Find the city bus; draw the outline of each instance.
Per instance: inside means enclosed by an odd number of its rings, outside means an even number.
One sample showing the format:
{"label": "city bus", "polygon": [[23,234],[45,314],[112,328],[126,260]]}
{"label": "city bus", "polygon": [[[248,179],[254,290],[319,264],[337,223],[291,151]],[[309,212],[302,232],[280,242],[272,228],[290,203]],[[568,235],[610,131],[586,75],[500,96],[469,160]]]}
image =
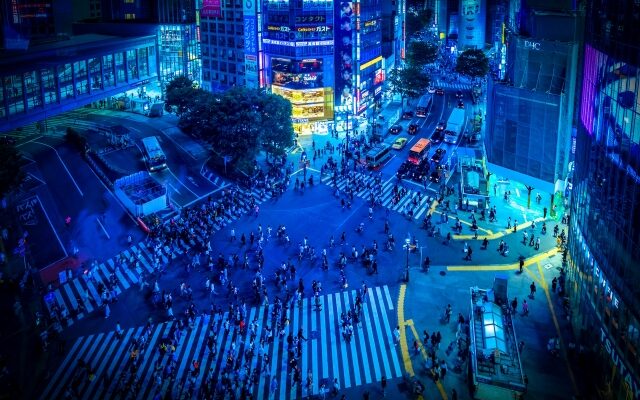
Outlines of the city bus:
{"label": "city bus", "polygon": [[151,172],[161,170],[167,167],[166,161],[166,157],[160,146],[159,142],[156,136],[151,136],[142,139],[143,151],[148,170]]}
{"label": "city bus", "polygon": [[408,161],[415,165],[420,165],[423,160],[427,158],[429,150],[431,146],[430,140],[426,138],[421,138],[417,143],[413,145],[409,152]]}
{"label": "city bus", "polygon": [[369,150],[366,155],[366,163],[370,169],[379,169],[387,160],[391,158],[390,146],[386,144],[379,144]]}
{"label": "city bus", "polygon": [[446,126],[444,138],[444,142],[451,144],[456,144],[461,137],[465,124],[465,110],[458,108],[454,108],[447,122]]}
{"label": "city bus", "polygon": [[432,94],[425,94],[420,98],[416,108],[416,116],[419,117],[426,117],[428,112],[429,112],[432,105],[432,101],[433,97]]}

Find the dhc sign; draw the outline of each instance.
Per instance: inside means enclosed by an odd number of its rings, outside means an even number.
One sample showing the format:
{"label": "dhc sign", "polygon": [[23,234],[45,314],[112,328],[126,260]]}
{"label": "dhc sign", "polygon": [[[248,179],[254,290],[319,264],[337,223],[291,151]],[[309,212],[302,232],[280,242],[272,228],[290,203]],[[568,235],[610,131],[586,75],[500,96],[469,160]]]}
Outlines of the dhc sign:
{"label": "dhc sign", "polygon": [[616,351],[614,347],[603,328],[601,326],[601,339],[603,344],[606,351],[610,356],[616,368],[627,385],[629,389],[633,394],[633,399],[640,400],[640,389],[637,382],[631,372],[623,362],[620,356]]}
{"label": "dhc sign", "polygon": [[541,43],[537,42],[529,41],[530,40],[525,40],[524,42],[525,48],[531,49],[534,50],[541,50]]}

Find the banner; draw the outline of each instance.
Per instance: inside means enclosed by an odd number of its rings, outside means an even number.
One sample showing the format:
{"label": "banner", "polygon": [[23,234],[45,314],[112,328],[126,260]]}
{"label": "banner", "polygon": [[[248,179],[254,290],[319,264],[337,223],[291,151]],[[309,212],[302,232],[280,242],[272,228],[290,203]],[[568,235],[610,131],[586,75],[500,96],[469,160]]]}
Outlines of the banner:
{"label": "banner", "polygon": [[336,105],[353,107],[353,96],[354,92],[353,77],[353,33],[354,23],[353,2],[335,2],[338,6],[336,10],[336,18],[339,23],[336,29]]}
{"label": "banner", "polygon": [[222,16],[221,9],[221,0],[203,0],[203,3],[201,11],[201,16],[203,17],[218,18]]}

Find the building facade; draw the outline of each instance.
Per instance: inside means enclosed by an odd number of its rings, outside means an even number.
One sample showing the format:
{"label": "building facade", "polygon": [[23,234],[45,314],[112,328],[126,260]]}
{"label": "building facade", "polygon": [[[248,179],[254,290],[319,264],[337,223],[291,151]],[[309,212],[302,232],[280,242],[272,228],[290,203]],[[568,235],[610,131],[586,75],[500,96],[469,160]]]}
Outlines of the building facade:
{"label": "building facade", "polygon": [[25,52],[14,53],[9,57],[2,57],[0,63],[0,122],[3,130],[9,130],[32,122],[44,120],[49,116],[81,107],[87,104],[157,81],[158,77],[158,50],[154,36],[126,38],[96,35],[79,35],[67,40],[34,47]]}
{"label": "building facade", "polygon": [[212,91],[225,90],[236,85],[256,88],[260,87],[259,70],[259,62],[261,58],[259,52],[261,45],[259,38],[261,34],[258,23],[261,18],[261,2],[252,0],[246,0],[242,2],[204,2],[201,12],[201,42],[203,77],[202,88]]}
{"label": "building facade", "polygon": [[576,153],[572,195],[568,245],[567,286],[572,309],[572,325],[586,354],[590,375],[586,381],[593,385],[591,393],[596,393],[598,398],[640,399],[640,261],[640,136],[640,50],[637,38],[640,37],[640,5],[636,2],[621,0],[597,0],[587,3],[586,32],[580,101],[577,120]]}
{"label": "building facade", "polygon": [[[571,144],[576,96],[580,38],[565,32],[574,30],[563,27],[576,27],[579,16],[574,12],[553,13],[554,19],[549,19],[546,14],[532,11],[533,16],[529,23],[537,29],[530,31],[508,31],[504,47],[500,47],[500,55],[504,54],[506,61],[503,68],[499,68],[487,87],[487,126],[485,144],[488,165],[493,173],[509,177],[552,195],[559,192],[566,196],[570,178]],[[557,25],[563,28],[554,29]]]}

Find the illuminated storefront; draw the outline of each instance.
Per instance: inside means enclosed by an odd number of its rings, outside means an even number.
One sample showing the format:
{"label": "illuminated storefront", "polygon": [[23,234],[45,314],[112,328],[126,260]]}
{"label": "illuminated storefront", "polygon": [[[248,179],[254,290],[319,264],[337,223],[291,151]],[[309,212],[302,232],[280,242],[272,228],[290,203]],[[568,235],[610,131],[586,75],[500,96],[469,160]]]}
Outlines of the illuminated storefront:
{"label": "illuminated storefront", "polygon": [[297,134],[328,133],[328,120],[333,119],[333,111],[332,107],[333,93],[332,88],[324,86],[323,62],[319,59],[305,59],[294,63],[291,59],[273,58],[271,62],[271,71],[272,93],[281,95],[292,103],[292,114],[294,129]]}

